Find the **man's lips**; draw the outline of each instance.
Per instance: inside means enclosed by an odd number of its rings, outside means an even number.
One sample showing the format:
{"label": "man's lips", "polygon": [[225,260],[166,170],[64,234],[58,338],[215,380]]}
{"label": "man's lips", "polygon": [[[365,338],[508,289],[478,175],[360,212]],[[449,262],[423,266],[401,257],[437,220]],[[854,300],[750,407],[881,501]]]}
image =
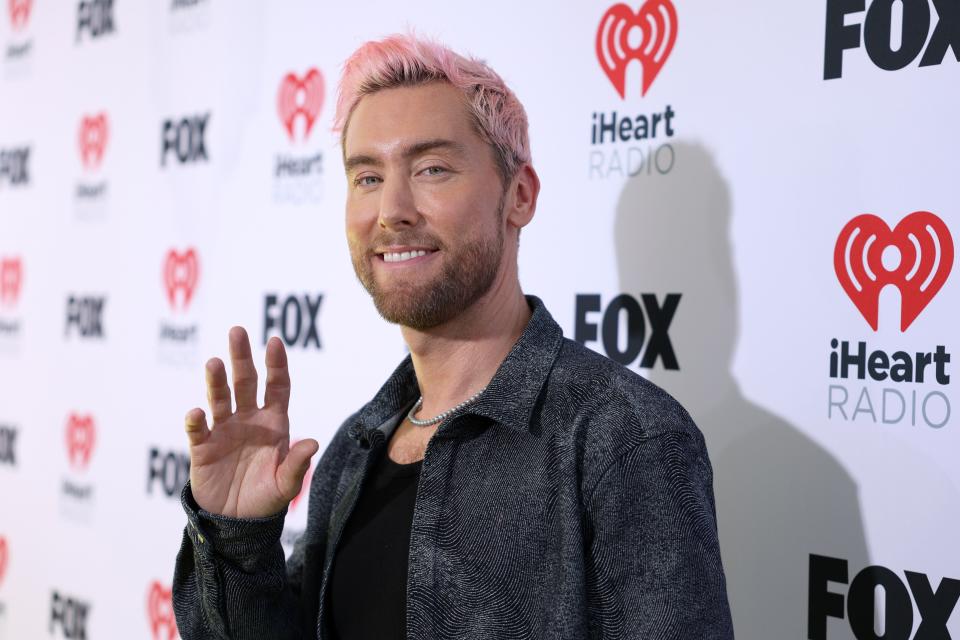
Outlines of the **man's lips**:
{"label": "man's lips", "polygon": [[421,262],[438,251],[430,247],[416,246],[392,246],[376,250],[375,253],[379,260],[385,263],[394,264],[398,263]]}

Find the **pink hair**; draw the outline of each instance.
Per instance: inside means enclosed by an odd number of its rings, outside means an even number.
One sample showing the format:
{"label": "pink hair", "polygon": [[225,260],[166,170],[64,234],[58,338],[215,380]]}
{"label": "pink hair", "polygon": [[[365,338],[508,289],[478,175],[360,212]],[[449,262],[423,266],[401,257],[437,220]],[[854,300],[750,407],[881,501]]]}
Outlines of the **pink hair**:
{"label": "pink hair", "polygon": [[341,77],[333,130],[341,133],[341,146],[345,140],[350,117],[362,97],[384,89],[403,86],[414,86],[435,81],[447,81],[463,93],[478,134],[492,146],[500,174],[506,186],[523,164],[531,161],[527,118],[523,106],[497,73],[482,60],[464,57],[439,43],[418,38],[411,34],[396,34],[379,41],[367,42],[354,52],[345,63]]}

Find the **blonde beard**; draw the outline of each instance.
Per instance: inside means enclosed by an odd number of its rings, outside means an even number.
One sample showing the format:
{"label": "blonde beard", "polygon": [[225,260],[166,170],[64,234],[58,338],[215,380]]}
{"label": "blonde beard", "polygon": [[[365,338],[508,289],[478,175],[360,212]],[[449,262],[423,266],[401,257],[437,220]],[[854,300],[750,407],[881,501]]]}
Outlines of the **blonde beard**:
{"label": "blonde beard", "polygon": [[[354,270],[361,283],[371,296],[378,313],[389,322],[419,330],[429,329],[445,323],[467,309],[490,290],[496,278],[502,260],[504,247],[503,217],[507,191],[503,191],[500,196],[495,217],[497,228],[496,238],[490,243],[475,238],[464,245],[454,255],[443,245],[438,246],[445,263],[441,274],[436,280],[417,287],[396,287],[390,292],[381,290],[374,277],[371,260],[379,258],[351,242],[350,251]],[[418,244],[411,239],[410,244]]]}
{"label": "blonde beard", "polygon": [[451,254],[446,248],[441,248],[445,262],[440,276],[430,282],[417,286],[398,285],[387,291],[382,290],[375,279],[369,258],[364,253],[358,258],[352,246],[351,253],[354,269],[358,278],[370,295],[379,314],[389,322],[420,330],[429,329],[443,324],[474,304],[478,299],[488,292],[496,279],[503,253],[503,227],[498,225],[498,232],[494,242],[474,240],[459,248],[456,254]]}

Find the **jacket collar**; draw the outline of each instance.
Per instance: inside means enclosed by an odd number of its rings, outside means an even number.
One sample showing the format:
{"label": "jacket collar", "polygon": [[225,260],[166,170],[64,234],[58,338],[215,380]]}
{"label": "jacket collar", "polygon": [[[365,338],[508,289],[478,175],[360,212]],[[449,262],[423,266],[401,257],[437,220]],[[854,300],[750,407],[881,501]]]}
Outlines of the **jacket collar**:
{"label": "jacket collar", "polygon": [[[529,294],[526,299],[532,311],[532,316],[520,337],[497,370],[483,394],[460,412],[489,418],[497,423],[524,432],[530,429],[530,419],[538,397],[553,365],[562,342],[562,330],[538,297]],[[381,440],[389,436],[401,413],[407,410],[420,394],[411,358],[409,354],[398,366],[370,402],[359,411],[349,432],[351,436],[367,446],[372,439]]]}

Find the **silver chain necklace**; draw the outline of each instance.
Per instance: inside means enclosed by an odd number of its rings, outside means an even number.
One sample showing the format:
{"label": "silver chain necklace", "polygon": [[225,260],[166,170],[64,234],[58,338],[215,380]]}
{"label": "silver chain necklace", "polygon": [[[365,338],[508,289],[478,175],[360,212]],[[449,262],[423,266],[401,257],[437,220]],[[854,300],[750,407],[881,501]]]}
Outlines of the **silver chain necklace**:
{"label": "silver chain necklace", "polygon": [[415,413],[422,407],[423,399],[422,394],[407,415],[407,419],[413,424],[417,426],[430,426],[440,422],[450,415],[473,402],[485,391],[486,386],[472,396],[454,407],[429,419],[421,420],[414,417]]}

